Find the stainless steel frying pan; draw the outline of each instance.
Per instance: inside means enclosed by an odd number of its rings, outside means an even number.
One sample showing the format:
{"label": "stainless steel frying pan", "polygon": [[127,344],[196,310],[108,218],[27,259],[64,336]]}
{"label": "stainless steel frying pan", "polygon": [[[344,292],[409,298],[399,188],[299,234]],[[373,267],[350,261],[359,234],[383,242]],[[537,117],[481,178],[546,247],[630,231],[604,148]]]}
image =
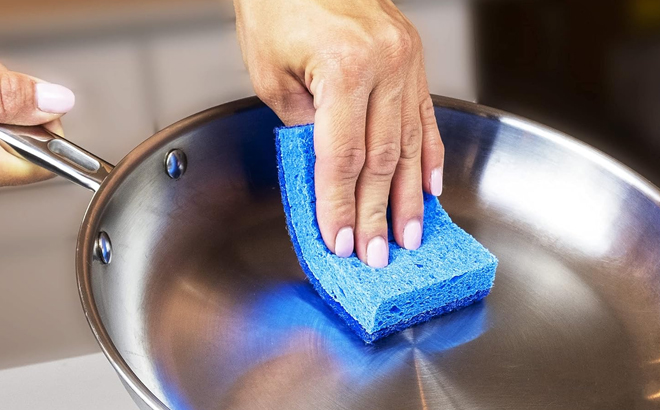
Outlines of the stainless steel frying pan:
{"label": "stainless steel frying pan", "polygon": [[96,192],[82,222],[77,247],[77,275],[82,306],[99,344],[140,408],[144,409],[660,409],[660,191],[624,166],[572,138],[513,115],[467,102],[435,97],[436,113],[446,147],[446,188],[441,201],[452,217],[499,257],[500,265],[493,293],[482,303],[397,334],[369,347],[363,344],[326,308],[305,280],[288,239],[277,184],[273,128],[280,124],[273,112],[253,98],[219,106],[176,123],[148,139],[114,167],[41,129],[1,127],[0,138],[22,155]]}

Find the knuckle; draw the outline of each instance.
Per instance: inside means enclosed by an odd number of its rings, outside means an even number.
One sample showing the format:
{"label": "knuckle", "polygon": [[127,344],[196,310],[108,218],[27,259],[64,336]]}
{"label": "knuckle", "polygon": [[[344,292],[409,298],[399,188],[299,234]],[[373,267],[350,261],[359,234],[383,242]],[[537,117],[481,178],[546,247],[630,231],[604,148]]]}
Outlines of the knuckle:
{"label": "knuckle", "polygon": [[360,86],[368,79],[372,64],[373,57],[370,45],[359,42],[355,42],[342,48],[336,59],[336,73],[338,80],[346,86],[351,88]]}
{"label": "knuckle", "polygon": [[399,67],[400,65],[409,63],[411,57],[414,49],[414,41],[409,32],[405,28],[394,25],[391,25],[385,29],[382,35],[384,51],[389,61],[392,62],[394,66]]}
{"label": "knuckle", "polygon": [[411,121],[402,126],[401,149],[401,160],[408,160],[418,158],[421,151],[422,143],[422,129],[420,121]]}
{"label": "knuckle", "polygon": [[[351,199],[353,192],[349,192],[337,192],[333,195],[330,196],[325,200],[317,202],[318,217],[321,225],[330,226],[328,225],[338,224],[342,226],[353,223],[355,215],[355,203]],[[347,223],[342,223],[343,220]]]}
{"label": "knuckle", "polygon": [[360,234],[368,236],[378,235],[387,232],[387,200],[377,202],[370,202],[358,208],[357,222],[359,235]]}
{"label": "knuckle", "polygon": [[369,149],[366,160],[366,166],[368,170],[372,175],[390,177],[394,174],[395,171],[400,158],[400,145],[395,142],[387,142],[375,146]]}
{"label": "knuckle", "polygon": [[431,97],[428,93],[424,93],[426,94],[423,98],[420,104],[420,113],[422,125],[423,127],[434,126],[436,125],[435,111],[433,103]]}
{"label": "knuckle", "polygon": [[[352,197],[353,192],[346,192],[348,194],[340,197],[339,196],[333,201],[328,202],[332,207],[331,211],[332,215],[332,222],[337,221],[346,220],[351,223],[354,221],[355,213],[355,206],[354,201],[347,201],[346,196]],[[344,223],[339,225],[345,225]]]}
{"label": "knuckle", "polygon": [[371,219],[374,223],[378,223],[386,219],[387,214],[386,209],[387,205],[388,204],[384,203],[377,206],[373,209],[371,210],[370,215]]}
{"label": "knuckle", "polygon": [[346,144],[345,145],[341,145],[335,148],[330,160],[330,165],[338,175],[345,177],[348,179],[355,179],[360,174],[365,162],[365,152],[363,148],[350,146]]}
{"label": "knuckle", "polygon": [[359,223],[363,231],[371,232],[386,229],[387,211],[387,201],[384,203],[379,202],[377,203],[373,202],[364,207],[361,211],[359,217]]}
{"label": "knuckle", "polygon": [[360,41],[355,41],[349,44],[341,50],[340,56],[341,58],[341,63],[344,67],[349,68],[361,69],[370,64],[370,59],[372,55],[371,50],[371,46],[368,41],[364,40]]}
{"label": "knuckle", "polygon": [[28,93],[25,89],[24,81],[21,81],[20,77],[7,72],[5,72],[0,74],[0,120],[5,121],[10,121],[16,117],[26,102],[28,97]]}

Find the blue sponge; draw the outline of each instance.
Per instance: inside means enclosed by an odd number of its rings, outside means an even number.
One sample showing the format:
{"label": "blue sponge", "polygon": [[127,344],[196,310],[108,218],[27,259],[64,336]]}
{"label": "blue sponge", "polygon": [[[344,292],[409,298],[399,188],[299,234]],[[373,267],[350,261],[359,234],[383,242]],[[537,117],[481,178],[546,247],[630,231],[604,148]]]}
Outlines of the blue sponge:
{"label": "blue sponge", "polygon": [[471,304],[485,297],[493,285],[498,260],[472,237],[452,222],[435,197],[425,194],[424,201],[425,206],[422,245],[418,250],[410,251],[400,247],[395,243],[390,232],[389,265],[382,269],[374,269],[364,264],[354,255],[348,258],[340,258],[330,252],[324,243],[320,233],[315,213],[313,124],[289,128],[278,128],[276,132],[280,187],[290,235],[301,265],[318,294],[341,316],[357,335],[367,343],[431,318]]}

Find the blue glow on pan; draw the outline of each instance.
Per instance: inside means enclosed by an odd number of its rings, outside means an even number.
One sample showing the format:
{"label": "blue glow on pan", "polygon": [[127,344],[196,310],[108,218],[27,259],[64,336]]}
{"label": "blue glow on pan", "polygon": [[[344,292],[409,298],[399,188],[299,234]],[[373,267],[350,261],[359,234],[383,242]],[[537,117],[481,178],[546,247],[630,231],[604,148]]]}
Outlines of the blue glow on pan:
{"label": "blue glow on pan", "polygon": [[408,362],[413,351],[424,354],[432,355],[455,348],[476,339],[486,331],[488,325],[486,303],[478,303],[460,311],[434,319],[427,323],[413,327],[366,346],[319,297],[308,282],[296,282],[281,285],[256,295],[254,301],[246,305],[245,318],[245,332],[249,335],[245,338],[224,367],[226,377],[228,368],[240,370],[232,379],[236,379],[260,364],[284,354],[291,345],[303,338],[305,345],[314,347],[314,354],[329,356],[331,361],[338,366],[346,383],[359,387],[367,386],[374,380],[392,374],[400,366]]}

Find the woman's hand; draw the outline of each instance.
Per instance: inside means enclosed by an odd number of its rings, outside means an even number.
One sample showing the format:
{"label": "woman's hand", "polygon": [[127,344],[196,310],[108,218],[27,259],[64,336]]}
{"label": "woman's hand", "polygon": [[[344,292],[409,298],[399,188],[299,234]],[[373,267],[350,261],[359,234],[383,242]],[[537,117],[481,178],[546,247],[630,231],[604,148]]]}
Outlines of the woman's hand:
{"label": "woman's hand", "polygon": [[[62,128],[59,118],[73,107],[75,100],[73,93],[63,86],[47,83],[27,75],[10,71],[0,64],[0,123],[16,125],[36,125],[43,124],[54,133],[62,135]],[[51,173],[20,158],[11,154],[11,149],[0,142],[0,186],[19,185],[32,183],[47,179],[53,176]]]}
{"label": "woman's hand", "polygon": [[235,0],[238,37],[256,93],[288,125],[315,122],[315,148],[317,159],[315,173],[317,216],[322,236],[329,249],[339,256],[347,257],[355,250],[360,259],[373,267],[385,267],[388,262],[388,252],[386,210],[390,200],[394,236],[398,244],[409,249],[417,249],[421,243],[423,220],[423,190],[434,195],[441,194],[444,150],[437,126],[425,74],[421,41],[416,30],[390,0]]}

